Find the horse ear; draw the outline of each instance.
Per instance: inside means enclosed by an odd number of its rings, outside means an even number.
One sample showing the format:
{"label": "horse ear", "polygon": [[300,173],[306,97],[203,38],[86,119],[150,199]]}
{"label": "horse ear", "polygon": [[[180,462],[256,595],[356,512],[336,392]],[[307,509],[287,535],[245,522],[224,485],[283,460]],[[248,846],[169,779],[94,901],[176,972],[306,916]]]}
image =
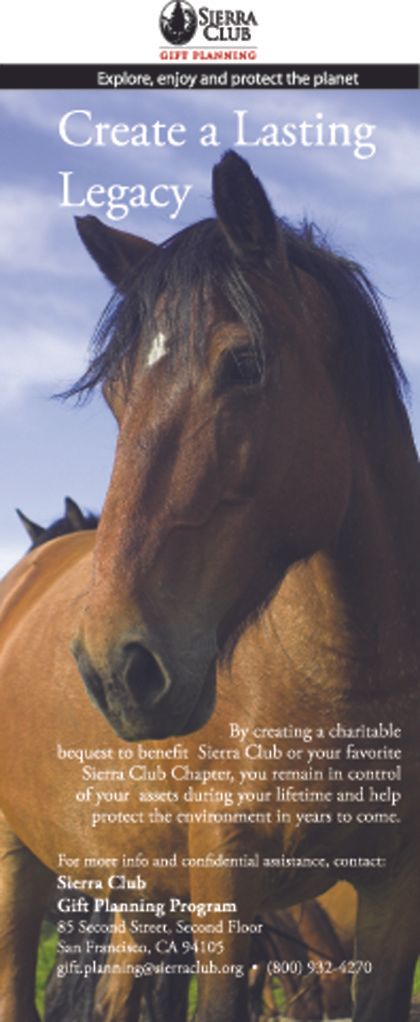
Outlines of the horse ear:
{"label": "horse ear", "polygon": [[278,247],[279,242],[276,218],[262,185],[253,173],[248,163],[233,151],[228,151],[213,169],[213,199],[216,212],[220,223],[237,256],[245,263],[252,265],[271,258]]}
{"label": "horse ear", "polygon": [[71,526],[73,531],[79,531],[84,529],[85,521],[83,513],[77,503],[71,497],[65,497],[65,516]]}
{"label": "horse ear", "polygon": [[151,249],[155,247],[153,243],[136,236],[107,226],[95,217],[90,215],[83,217],[75,217],[76,227],[83,243],[98,266],[112,284],[123,290],[125,281],[129,275],[131,270]]}
{"label": "horse ear", "polygon": [[43,527],[30,520],[20,509],[16,508],[16,512],[25,529],[31,540],[33,544],[42,536],[45,530]]}

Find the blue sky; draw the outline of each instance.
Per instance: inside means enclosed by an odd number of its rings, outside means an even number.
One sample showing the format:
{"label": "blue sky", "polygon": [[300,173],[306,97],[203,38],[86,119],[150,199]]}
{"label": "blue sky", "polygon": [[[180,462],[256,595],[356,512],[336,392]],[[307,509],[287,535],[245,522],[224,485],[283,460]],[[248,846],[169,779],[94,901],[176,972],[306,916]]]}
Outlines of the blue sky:
{"label": "blue sky", "polygon": [[[306,215],[320,226],[335,247],[359,260],[382,292],[402,361],[412,385],[412,420],[418,444],[420,436],[420,343],[417,332],[419,320],[420,210],[420,92],[94,92],[21,92],[0,92],[1,169],[0,174],[0,369],[1,471],[0,574],[26,550],[26,538],[13,510],[18,505],[32,518],[46,524],[61,513],[64,495],[69,494],[85,507],[100,510],[112,463],[116,430],[111,416],[99,396],[82,409],[51,400],[51,395],[74,379],[85,366],[88,342],[110,290],[81,246],[73,224],[73,213],[95,213],[107,222],[105,210],[61,208],[62,182],[58,172],[73,170],[74,197],[82,198],[92,183],[144,184],[149,191],[157,182],[193,185],[177,219],[168,217],[173,207],[136,209],[112,225],[159,241],[211,211],[210,167],[235,140],[235,110],[248,109],[249,139],[256,139],[264,122],[312,121],[322,112],[324,122],[375,123],[376,156],[356,160],[352,147],[254,147],[239,149],[262,180],[278,213],[296,222]],[[70,147],[59,138],[58,124],[65,111],[84,108],[92,111],[92,122],[182,122],[186,127],[186,144],[181,147]],[[219,148],[199,145],[199,127],[209,121],[218,124]],[[83,130],[82,122],[74,122],[74,132]]]}

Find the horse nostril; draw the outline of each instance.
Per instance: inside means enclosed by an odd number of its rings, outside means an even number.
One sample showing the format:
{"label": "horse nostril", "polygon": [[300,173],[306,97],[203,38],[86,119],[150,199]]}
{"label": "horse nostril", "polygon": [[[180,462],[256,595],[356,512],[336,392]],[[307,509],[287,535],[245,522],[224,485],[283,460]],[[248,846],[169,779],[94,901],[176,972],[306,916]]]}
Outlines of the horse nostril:
{"label": "horse nostril", "polygon": [[161,700],[169,687],[167,679],[155,656],[139,643],[131,642],[122,647],[120,651],[120,675],[121,679],[131,691],[143,709],[151,709]]}

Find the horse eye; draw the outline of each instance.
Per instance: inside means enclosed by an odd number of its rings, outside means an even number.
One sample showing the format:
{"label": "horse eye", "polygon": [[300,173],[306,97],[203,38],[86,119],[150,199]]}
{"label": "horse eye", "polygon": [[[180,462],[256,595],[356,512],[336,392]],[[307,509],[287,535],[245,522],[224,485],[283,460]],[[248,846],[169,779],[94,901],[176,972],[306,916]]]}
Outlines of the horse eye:
{"label": "horse eye", "polygon": [[237,347],[227,351],[223,354],[219,368],[217,383],[217,391],[220,393],[235,386],[250,386],[260,383],[263,373],[263,365],[261,355],[255,347]]}

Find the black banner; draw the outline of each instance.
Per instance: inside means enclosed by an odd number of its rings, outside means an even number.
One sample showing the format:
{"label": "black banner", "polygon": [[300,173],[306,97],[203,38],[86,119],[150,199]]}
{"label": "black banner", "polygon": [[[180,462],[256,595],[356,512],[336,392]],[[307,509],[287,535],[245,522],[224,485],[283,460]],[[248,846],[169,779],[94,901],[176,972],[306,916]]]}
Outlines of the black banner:
{"label": "black banner", "polygon": [[[223,63],[214,61],[221,51],[201,50],[188,52],[188,58],[177,59],[173,50],[161,51],[167,55],[160,64],[118,65],[77,64],[59,65],[0,65],[0,89],[157,89],[174,88],[185,89],[325,89],[361,90],[366,89],[417,89],[419,85],[419,67],[415,65],[364,64],[360,65],[285,65],[253,63],[249,60],[234,62],[235,50],[223,51]],[[194,61],[192,54],[199,52],[200,60]],[[233,59],[229,62],[229,52]]]}

